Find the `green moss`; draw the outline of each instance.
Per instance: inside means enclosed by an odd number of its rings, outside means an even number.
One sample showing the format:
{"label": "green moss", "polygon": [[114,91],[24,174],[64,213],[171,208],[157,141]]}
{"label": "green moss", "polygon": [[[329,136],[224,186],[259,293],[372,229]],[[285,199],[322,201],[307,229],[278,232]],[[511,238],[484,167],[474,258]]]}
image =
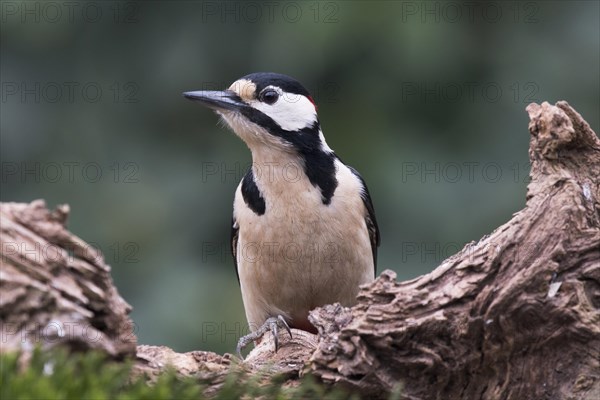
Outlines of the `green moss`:
{"label": "green moss", "polygon": [[154,386],[148,386],[143,378],[130,381],[131,362],[118,363],[107,360],[102,354],[91,352],[83,354],[68,354],[64,351],[57,350],[47,353],[35,350],[28,366],[24,371],[20,371],[18,359],[19,355],[14,353],[2,355],[0,359],[1,365],[0,398],[7,400],[12,399],[87,399],[102,400],[117,399],[121,400],[136,399],[200,399],[201,387],[190,379],[179,379],[172,370],[161,375]]}
{"label": "green moss", "polygon": [[[48,352],[35,350],[27,367],[21,371],[18,353],[9,353],[0,355],[0,399],[5,400],[21,399],[42,400],[63,399],[118,400],[205,399],[202,393],[204,386],[197,379],[180,377],[172,370],[168,370],[159,376],[154,385],[148,385],[144,377],[130,378],[132,362],[117,363],[109,360],[101,354],[93,352],[72,354],[59,350]],[[244,398],[283,399],[359,399],[358,394],[350,394],[339,389],[331,389],[321,384],[313,376],[305,376],[298,387],[290,388],[281,387],[286,377],[279,376],[273,377],[270,384],[265,385],[260,374],[248,375],[238,370],[233,370],[227,377],[223,386],[215,398],[221,400]]]}

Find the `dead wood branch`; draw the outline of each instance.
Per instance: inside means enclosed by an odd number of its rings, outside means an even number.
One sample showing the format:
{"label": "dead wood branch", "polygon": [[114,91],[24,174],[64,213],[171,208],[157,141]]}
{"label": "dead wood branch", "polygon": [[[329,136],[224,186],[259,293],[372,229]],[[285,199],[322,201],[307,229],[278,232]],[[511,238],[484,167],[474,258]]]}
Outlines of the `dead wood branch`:
{"label": "dead wood branch", "polygon": [[[371,396],[387,394],[398,381],[403,385],[405,397],[409,399],[600,399],[600,142],[587,123],[564,101],[555,106],[531,104],[527,109],[529,116],[531,175],[526,206],[509,221],[476,243],[472,243],[428,274],[407,282],[396,282],[394,272],[386,271],[359,295],[359,304],[350,310],[351,321],[332,334],[323,334],[310,363],[312,371],[326,381],[343,383]],[[313,313],[313,320],[325,328],[333,316],[326,308]]]}
{"label": "dead wood branch", "polygon": [[119,296],[110,276],[110,267],[105,264],[102,254],[66,229],[66,221],[70,208],[64,204],[52,212],[48,211],[43,201],[39,200],[29,204],[15,203],[0,203],[1,252],[0,267],[0,315],[2,350],[29,350],[38,344],[44,347],[62,344],[78,350],[99,349],[116,358],[135,354],[136,340],[132,323],[128,316],[131,307]]}

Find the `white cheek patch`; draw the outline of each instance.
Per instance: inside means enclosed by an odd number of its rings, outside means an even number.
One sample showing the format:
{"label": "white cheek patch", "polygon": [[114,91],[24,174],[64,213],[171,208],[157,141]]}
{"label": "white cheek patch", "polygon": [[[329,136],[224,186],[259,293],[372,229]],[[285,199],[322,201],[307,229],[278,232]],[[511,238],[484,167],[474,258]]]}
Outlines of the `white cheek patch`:
{"label": "white cheek patch", "polygon": [[283,92],[280,88],[270,87],[279,93],[280,97],[274,104],[271,105],[255,100],[251,106],[273,119],[282,129],[289,131],[296,131],[311,126],[316,122],[317,118],[316,110],[314,105],[309,99],[302,95]]}

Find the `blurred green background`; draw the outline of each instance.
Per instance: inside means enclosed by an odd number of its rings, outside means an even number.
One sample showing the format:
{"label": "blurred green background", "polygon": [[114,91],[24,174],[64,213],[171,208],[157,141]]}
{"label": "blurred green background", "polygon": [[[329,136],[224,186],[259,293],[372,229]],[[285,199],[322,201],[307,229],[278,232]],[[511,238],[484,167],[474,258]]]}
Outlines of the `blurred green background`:
{"label": "blurred green background", "polygon": [[131,305],[140,343],[168,345],[181,352],[197,349],[232,351],[246,321],[229,248],[229,238],[233,193],[250,162],[249,150],[232,133],[217,124],[217,116],[180,96],[184,90],[223,89],[239,77],[255,71],[273,71],[295,76],[314,94],[327,142],[349,164],[357,168],[370,186],[383,239],[379,252],[379,270],[394,269],[403,280],[428,272],[467,243],[491,231],[524,206],[528,171],[528,119],[524,109],[529,102],[568,100],[598,132],[600,95],[600,13],[597,1],[472,2],[352,1],[267,2],[165,1],[135,2],[1,2],[1,120],[2,200],[27,202],[41,197],[52,207],[63,202],[72,205],[69,229],[104,251],[120,292]]}

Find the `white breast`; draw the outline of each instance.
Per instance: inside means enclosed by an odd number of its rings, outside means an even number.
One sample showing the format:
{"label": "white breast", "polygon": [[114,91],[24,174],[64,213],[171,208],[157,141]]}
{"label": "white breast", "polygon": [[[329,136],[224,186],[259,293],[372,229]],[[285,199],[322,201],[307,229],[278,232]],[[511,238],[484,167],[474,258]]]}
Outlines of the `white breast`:
{"label": "white breast", "polygon": [[307,312],[317,306],[335,302],[350,305],[354,304],[359,285],[373,280],[374,270],[371,246],[365,220],[365,209],[360,194],[362,188],[359,180],[342,162],[336,161],[338,186],[329,206],[323,204],[319,188],[313,186],[302,172],[300,162],[289,158],[271,167],[269,174],[255,170],[257,185],[265,199],[266,211],[262,216],[257,215],[245,204],[241,192],[241,186],[237,188],[234,204],[234,215],[239,226],[239,237],[237,251],[237,265],[247,318],[252,329],[262,324],[266,318],[280,314],[292,319],[306,318]]}

